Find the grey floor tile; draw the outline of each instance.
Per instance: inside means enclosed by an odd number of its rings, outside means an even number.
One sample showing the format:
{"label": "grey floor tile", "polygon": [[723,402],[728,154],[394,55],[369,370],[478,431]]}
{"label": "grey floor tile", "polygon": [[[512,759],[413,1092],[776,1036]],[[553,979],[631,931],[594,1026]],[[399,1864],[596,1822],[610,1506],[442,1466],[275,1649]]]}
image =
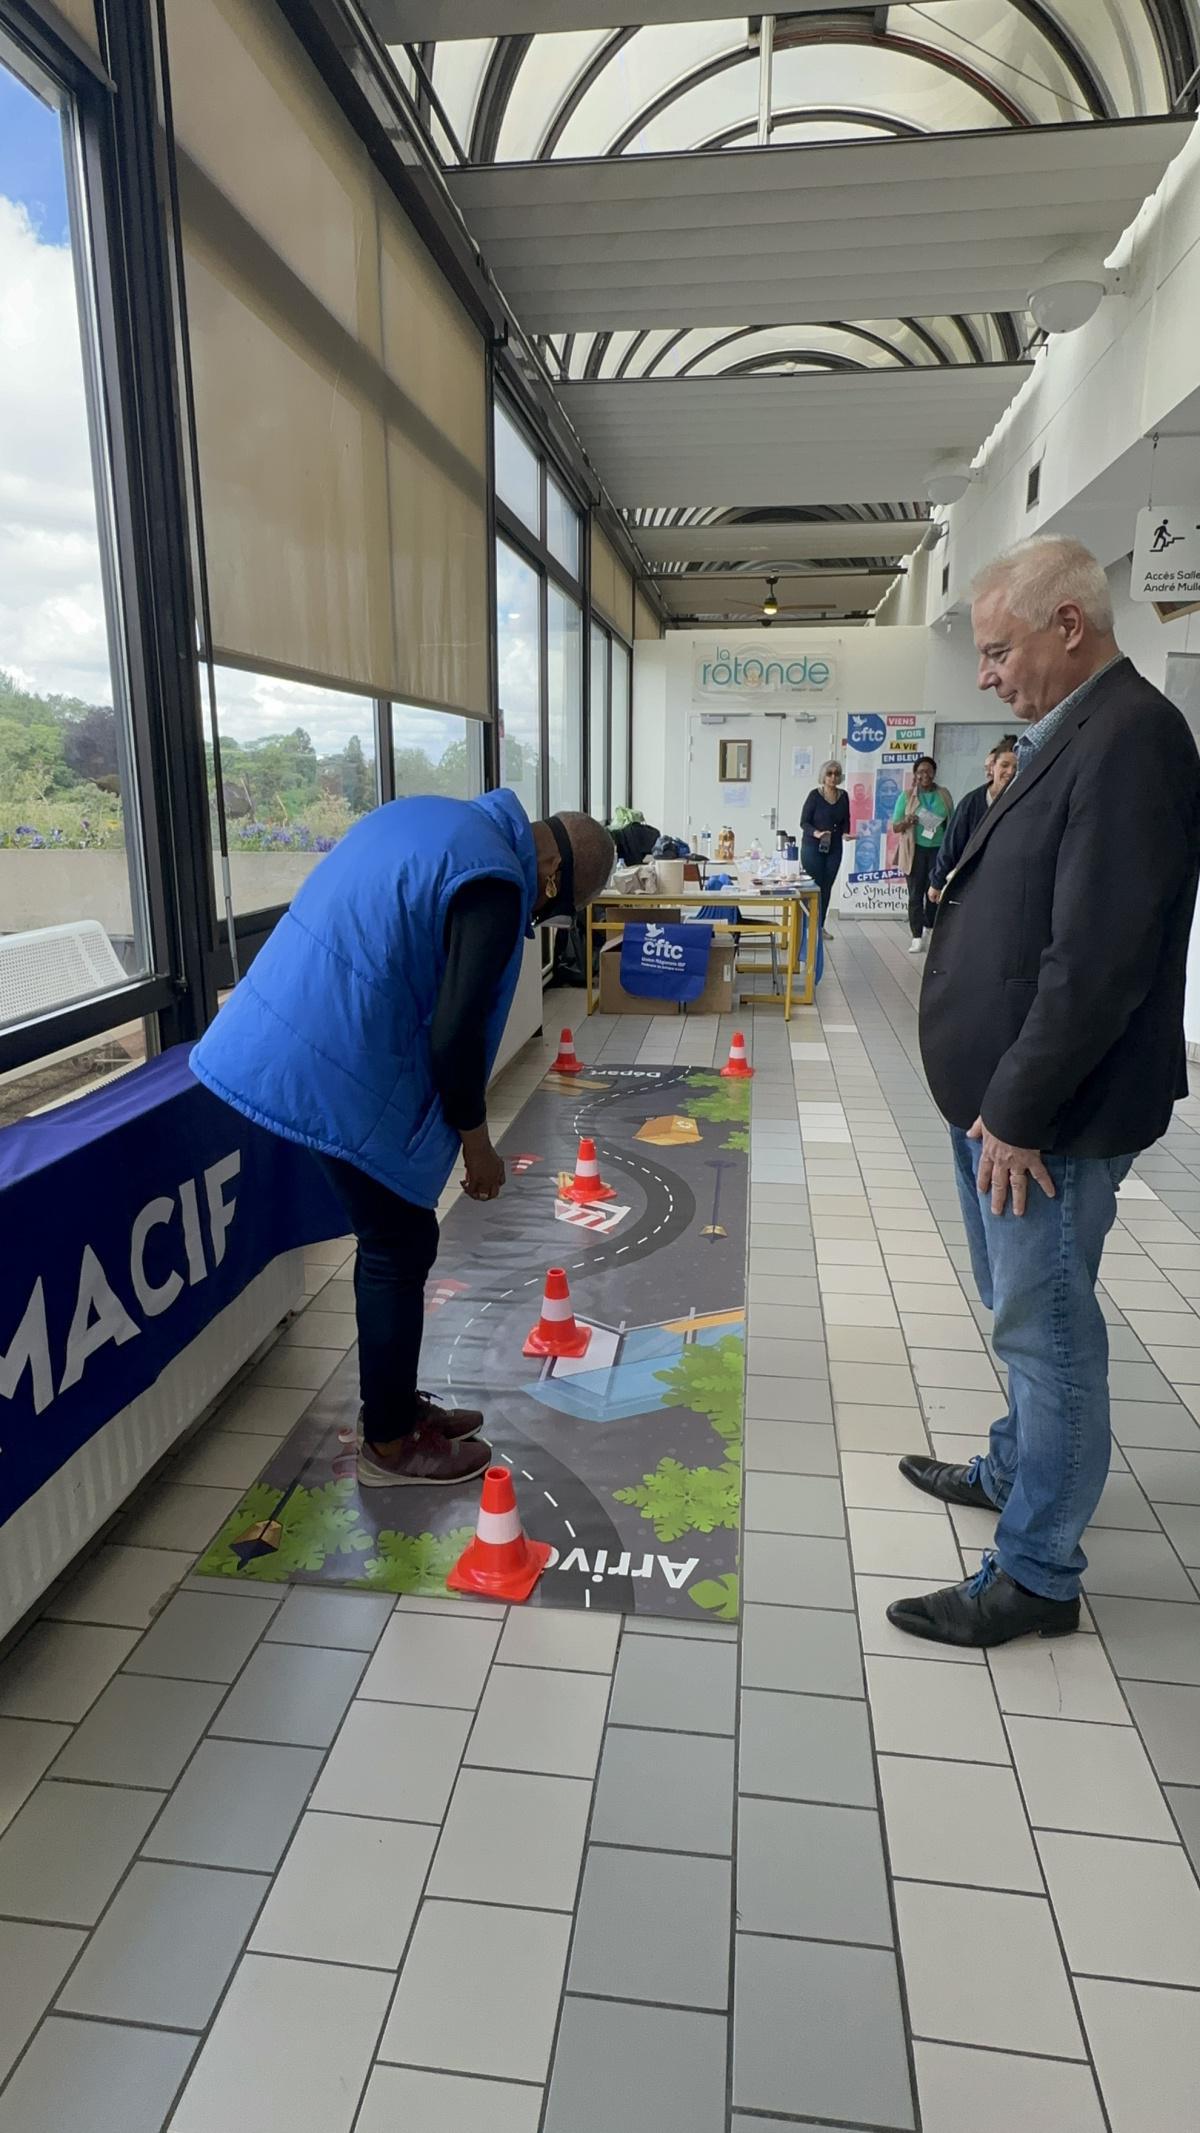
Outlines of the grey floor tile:
{"label": "grey floor tile", "polygon": [[1160,1781],[1200,1786],[1200,1688],[1129,1680],[1124,1691]]}
{"label": "grey floor tile", "polygon": [[78,1723],[137,1642],[136,1630],[44,1621],[36,1622],[0,1664],[0,1716]]}
{"label": "grey floor tile", "polygon": [[1107,2133],[1091,2067],[1059,2061],[918,2041],[914,2050],[924,2133],[963,2133],[964,2111],[969,2108],[971,2133],[1012,2133],[1013,2128],[1053,2127],[1056,2133]]}
{"label": "grey floor tile", "polygon": [[869,1810],[772,1799],[742,1798],[738,1816],[737,1893],[739,1927],[742,1931],[891,1947],[893,1936],[878,1816]]}
{"label": "grey floor tile", "polygon": [[93,1926],[162,1805],[161,1795],[151,1792],[44,1781],[38,1786],[0,1841],[0,1913],[54,1923]]}
{"label": "grey floor tile", "polygon": [[170,1478],[153,1485],[139,1495],[134,1507],[124,1516],[115,1532],[123,1543],[189,1551],[193,1556],[203,1550],[241,1501],[245,1491],[239,1488],[213,1488],[186,1483]]}
{"label": "grey floor tile", "polygon": [[733,1827],[734,1747],[732,1739],[708,1735],[674,1734],[614,1726],[606,1733],[591,1827],[592,1842],[724,1855],[731,1852]]}
{"label": "grey floor tile", "polygon": [[303,1815],[251,1939],[253,1951],[396,1971],[400,1965],[437,1838],[426,1825],[310,1812]]}
{"label": "grey floor tile", "polygon": [[430,1895],[570,1912],[575,1902],[593,1789],[588,1780],[467,1767],[460,1772],[429,1880]]}
{"label": "grey floor tile", "polygon": [[436,1614],[421,1615],[398,1611],[388,1626],[363,1679],[361,1694],[366,1698],[418,1704],[453,1706],[472,1710],[477,1706],[503,1625],[503,1618],[483,1619]]}
{"label": "grey floor tile", "polygon": [[845,1533],[841,1486],[837,1479],[775,1473],[748,1472],[744,1482],[744,1513],[746,1530],[837,1537]]}
{"label": "grey floor tile", "polygon": [[857,1626],[852,1615],[829,1610],[749,1605],[743,1610],[742,1684],[744,1688],[790,1690],[836,1696],[861,1697],[864,1693],[862,1667]]}
{"label": "grey floor tile", "polygon": [[373,1651],[395,1608],[392,1598],[380,1595],[326,1592],[310,1588],[293,1588],[264,1634],[266,1640],[368,1652]]}
{"label": "grey floor tile", "polygon": [[[568,1983],[569,1992],[721,2011],[728,2007],[731,1867],[727,1860],[594,1846],[589,1850],[578,1907]],[[630,1934],[630,1919],[639,1914],[671,1920],[670,1933]]]}
{"label": "grey floor tile", "polygon": [[733,2102],[744,2109],[901,2129],[915,2126],[895,1956],[889,1951],[741,1935],[736,1949]]}
{"label": "grey floor tile", "polygon": [[1153,1503],[1200,1504],[1200,1451],[1160,1451],[1135,1448],[1130,1452],[1129,1465]]}
{"label": "grey floor tile", "polygon": [[788,1340],[757,1339],[752,1336],[747,1343],[747,1370],[755,1377],[777,1377],[792,1381],[800,1379],[827,1380],[828,1364],[824,1342],[818,1339]]}
{"label": "grey floor tile", "polygon": [[827,1382],[813,1378],[797,1381],[785,1377],[757,1376],[752,1374],[746,1380],[745,1412],[748,1419],[764,1418],[790,1422],[805,1422],[829,1426],[833,1420],[832,1398]]}
{"label": "grey floor tile", "polygon": [[[1049,1903],[1038,1897],[898,1881],[895,1893],[911,2023],[915,2035],[1021,2052],[1082,2059],[1084,2052]],[[970,1934],[982,1936],[976,1944],[987,1949],[987,1962],[963,1960]]]}
{"label": "grey floor tile", "polygon": [[328,1748],[363,1674],[367,1656],[359,1652],[272,1644],[258,1647],[222,1708],[211,1730],[216,1736]]}
{"label": "grey floor tile", "polygon": [[43,2027],[0,2100],[0,2133],[67,2133],[67,2128],[86,2127],[89,2133],[159,2133],[196,2046],[193,2037],[54,2016]]}
{"label": "grey floor tile", "polygon": [[387,2061],[541,2084],[545,2079],[554,2035],[570,1931],[570,1918],[559,1914],[433,1900],[423,1904],[378,2054]]}
{"label": "grey floor tile", "polygon": [[746,1420],[744,1435],[744,1455],[748,1472],[837,1476],[838,1471],[837,1436],[831,1424],[751,1417]]}
{"label": "grey floor tile", "polygon": [[497,1664],[540,1666],[565,1670],[612,1674],[622,1620],[618,1614],[546,1608],[515,1608],[509,1613],[496,1654]]}
{"label": "grey floor tile", "polygon": [[1200,1425],[1181,1403],[1129,1401],[1114,1399],[1112,1403],[1112,1427],[1118,1442],[1127,1452],[1139,1448],[1200,1452]]}
{"label": "grey floor tile", "polygon": [[393,1984],[387,1973],[259,1955],[244,1956],[170,2123],[169,2133],[212,2133],[215,2127],[250,2124],[264,2133],[349,2133]]}
{"label": "grey floor tile", "polygon": [[148,1857],[271,1873],[277,1867],[321,1766],[321,1753],[311,1749],[207,1739],[202,1743],[144,1847]]}
{"label": "grey floor tile", "polygon": [[[1148,1501],[1141,1485],[1132,1473],[1111,1471],[1099,1504],[1091,1522],[1091,1528],[1108,1527],[1157,1532],[1158,1523],[1153,1507]],[[1118,1447],[1113,1446],[1114,1461],[1122,1457]]]}
{"label": "grey floor tile", "polygon": [[653,2128],[655,2133],[725,2133],[726,2021],[722,2016],[670,2008],[642,2007],[618,2001],[568,1997],[565,2001],[543,2133],[613,2133],[614,2128]]}
{"label": "grey floor tile", "polygon": [[848,1548],[843,1540],[747,1533],[744,1540],[741,1559],[743,1600],[790,1606],[807,1606],[852,1610],[853,1595]]}
{"label": "grey floor tile", "polygon": [[1178,1844],[1135,1842],[1080,1835],[1040,1832],[1037,1841],[1051,1899],[1071,1969],[1078,1974],[1109,1976],[1195,1988],[1200,1985],[1200,1888],[1185,1850]]}
{"label": "grey floor tile", "polygon": [[192,1567],[191,1553],[109,1543],[99,1548],[53,1598],[46,1612],[48,1618],[146,1629],[165,1599]]}
{"label": "grey floor tile", "polygon": [[224,1690],[221,1684],[120,1674],[113,1679],[75,1732],[55,1766],[54,1776],[169,1790],[175,1783],[222,1700]]}
{"label": "grey floor tile", "polygon": [[414,1707],[357,1700],[350,1707],[312,1798],[312,1805],[319,1810],[428,1823],[441,1823],[448,1803],[473,1719],[471,1713],[446,1708]]}
{"label": "grey floor tile", "polygon": [[[489,1678],[468,1743],[465,1760],[468,1764],[520,1770],[539,1771],[554,1775],[593,1778],[598,1761],[610,1689],[608,1677],[531,1668],[496,1667]],[[689,1652],[709,1649],[698,1645],[686,1647]]]}
{"label": "grey floor tile", "polygon": [[661,1638],[682,1638],[688,1641],[698,1641],[734,1643],[738,1641],[737,1623],[714,1620],[698,1614],[667,1616],[658,1615],[628,1616],[624,1618],[623,1636],[655,1636]]}
{"label": "grey floor tile", "polygon": [[1097,1594],[1091,1608],[1118,1675],[1140,1679],[1200,1685],[1200,1621],[1193,1604],[1112,1597]]}
{"label": "grey floor tile", "polygon": [[1169,1540],[1184,1564],[1195,1570],[1200,1568],[1200,1506],[1167,1504],[1158,1505],[1158,1515]]}
{"label": "grey floor tile", "polygon": [[60,1927],[0,1919],[0,1976],[4,1979],[0,1996],[0,2087],[50,2004],[85,1938],[84,1932]]}
{"label": "grey floor tile", "polygon": [[1009,1720],[1009,1736],[1030,1819],[1034,1827],[1076,1830],[1093,1834],[1169,1840],[1175,1835],[1149,1760],[1136,1730],[1126,1726],[1099,1726],[1066,1720],[1048,1720],[1020,1717]]}
{"label": "grey floor tile", "polygon": [[880,1756],[879,1768],[892,1872],[896,1877],[995,1887],[1041,1895],[1044,1885],[1015,1775],[1010,1769],[912,1757]]}
{"label": "grey floor tile", "polygon": [[1200,2025],[1196,2018],[1196,1995],[1169,1988],[1084,1978],[1078,1981],[1079,2001],[1107,2108],[1111,2133],[1148,2133],[1151,2123],[1155,2133],[1195,2133],[1197,2096],[1200,2092]]}
{"label": "grey floor tile", "polygon": [[232,1606],[224,1595],[206,1596],[191,1592],[178,1594],[171,1600],[126,1663],[126,1672],[225,1683],[234,1682],[279,1604],[274,1595]]}
{"label": "grey floor tile", "polygon": [[1200,1873],[1200,1788],[1166,1786],[1165,1795],[1172,1810],[1185,1846],[1198,1873]]}
{"label": "grey floor tile", "polygon": [[[1151,1600],[1184,1600],[1195,1597],[1171,1542],[1160,1533],[1117,1531],[1092,1526],[1086,1536],[1087,1569],[1083,1581],[1088,1595],[1104,1594]],[[1164,1524],[1171,1513],[1164,1506]],[[1200,1636],[1200,1616],[1196,1632]]]}
{"label": "grey floor tile", "polygon": [[1113,1400],[1146,1403],[1172,1403],[1176,1397],[1173,1388],[1154,1364],[1118,1361],[1110,1365],[1110,1392]]}
{"label": "grey floor tile", "polygon": [[422,2133],[511,2133],[538,2133],[543,2091],[539,2087],[381,2065],[373,2070],[354,2133],[398,2133],[398,2128],[419,2127]]}
{"label": "grey floor tile", "polygon": [[4,1831],[71,1735],[71,1728],[62,1724],[11,1718],[0,1718],[0,1834]]}
{"label": "grey floor tile", "polygon": [[789,1799],[803,1799],[858,1806],[875,1806],[876,1792],[866,1707],[862,1702],[752,1690],[743,1693],[738,1785],[742,1793]]}
{"label": "grey floor tile", "polygon": [[58,2004],[65,2012],[200,2032],[207,2024],[239,1956],[269,1882],[268,1877],[141,1860],[135,1863],[93,1936]]}
{"label": "grey floor tile", "polygon": [[613,1690],[610,1718],[614,1724],[703,1733],[733,1733],[737,1674],[736,1647],[689,1642],[659,1643],[650,1638],[623,1642]]}

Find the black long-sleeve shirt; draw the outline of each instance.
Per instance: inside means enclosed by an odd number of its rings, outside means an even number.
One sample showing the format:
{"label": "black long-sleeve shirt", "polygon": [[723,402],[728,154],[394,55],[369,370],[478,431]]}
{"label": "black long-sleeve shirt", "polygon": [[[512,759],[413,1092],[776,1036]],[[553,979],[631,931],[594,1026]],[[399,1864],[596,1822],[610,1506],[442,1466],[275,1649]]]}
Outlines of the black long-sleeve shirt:
{"label": "black long-sleeve shirt", "polygon": [[430,1030],[433,1078],[446,1121],[459,1133],[482,1125],[486,1115],[486,1022],[498,979],[521,940],[523,900],[514,884],[490,877],[464,884],[450,905],[445,932],[447,961]]}
{"label": "black long-sleeve shirt", "polygon": [[975,830],[986,814],[988,807],[988,786],[984,784],[968,793],[959,803],[952,815],[941,845],[935,855],[928,886],[934,889],[943,890],[950,873],[958,865]]}
{"label": "black long-sleeve shirt", "polygon": [[813,788],[804,802],[801,818],[802,837],[815,843],[825,834],[831,835],[830,856],[840,860],[844,836],[850,827],[850,809],[848,795],[842,790],[831,803],[820,788]]}

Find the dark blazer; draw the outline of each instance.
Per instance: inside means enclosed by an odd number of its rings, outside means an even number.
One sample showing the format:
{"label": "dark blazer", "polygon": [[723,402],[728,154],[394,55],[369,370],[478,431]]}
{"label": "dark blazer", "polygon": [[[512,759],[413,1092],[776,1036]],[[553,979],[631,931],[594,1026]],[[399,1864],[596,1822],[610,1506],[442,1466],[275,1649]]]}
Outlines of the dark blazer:
{"label": "dark blazer", "polygon": [[930,888],[942,890],[951,871],[956,868],[988,806],[988,787],[986,783],[966,794],[955,809],[941,845],[936,852],[929,883]]}
{"label": "dark blazer", "polygon": [[1123,659],[1103,675],[980,822],[938,909],[920,1001],[920,1043],[932,1094],[949,1123],[967,1130],[980,1115],[991,1132],[1015,1145],[1059,1153],[1106,1157],[1139,1152],[1165,1132],[1176,1098],[1187,1093],[1183,1008],[1187,951],[1200,863],[1200,755],[1180,712]]}

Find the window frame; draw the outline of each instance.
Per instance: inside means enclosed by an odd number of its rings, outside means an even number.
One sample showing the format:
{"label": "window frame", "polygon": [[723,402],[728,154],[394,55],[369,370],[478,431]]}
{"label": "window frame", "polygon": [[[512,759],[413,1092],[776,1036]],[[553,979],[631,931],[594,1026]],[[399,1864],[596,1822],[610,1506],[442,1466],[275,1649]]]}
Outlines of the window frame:
{"label": "window frame", "polygon": [[[538,816],[545,817],[549,811],[549,587],[550,583],[578,605],[581,615],[581,643],[586,643],[586,629],[591,612],[586,570],[588,511],[573,480],[493,373],[493,410],[488,432],[494,449],[496,409],[517,430],[538,461],[538,526],[532,530],[501,497],[491,479],[494,517],[492,549],[493,559],[502,540],[537,574],[538,582],[539,672],[539,747]],[[548,546],[548,484],[552,480],[579,515],[581,572],[574,576]],[[581,650],[580,701],[580,747],[585,762],[588,742],[588,663]],[[494,713],[497,735],[497,766],[499,761],[499,730],[504,708],[499,699],[498,666],[499,614],[493,597],[493,641],[497,674]],[[581,781],[586,803],[586,773]]]}

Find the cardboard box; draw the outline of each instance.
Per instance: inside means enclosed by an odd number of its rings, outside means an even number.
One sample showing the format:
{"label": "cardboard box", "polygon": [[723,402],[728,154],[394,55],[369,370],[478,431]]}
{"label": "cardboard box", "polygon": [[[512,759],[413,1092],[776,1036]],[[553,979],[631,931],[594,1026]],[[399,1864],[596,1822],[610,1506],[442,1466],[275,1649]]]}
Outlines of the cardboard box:
{"label": "cardboard box", "polygon": [[[599,1008],[604,1013],[652,1016],[681,1014],[680,1004],[674,1001],[635,995],[623,989],[620,978],[621,938],[616,936],[607,942],[599,957]],[[710,948],[705,988],[696,999],[686,1004],[685,1012],[690,1015],[731,1013],[734,1005],[734,969],[735,955],[731,935],[715,935]]]}

